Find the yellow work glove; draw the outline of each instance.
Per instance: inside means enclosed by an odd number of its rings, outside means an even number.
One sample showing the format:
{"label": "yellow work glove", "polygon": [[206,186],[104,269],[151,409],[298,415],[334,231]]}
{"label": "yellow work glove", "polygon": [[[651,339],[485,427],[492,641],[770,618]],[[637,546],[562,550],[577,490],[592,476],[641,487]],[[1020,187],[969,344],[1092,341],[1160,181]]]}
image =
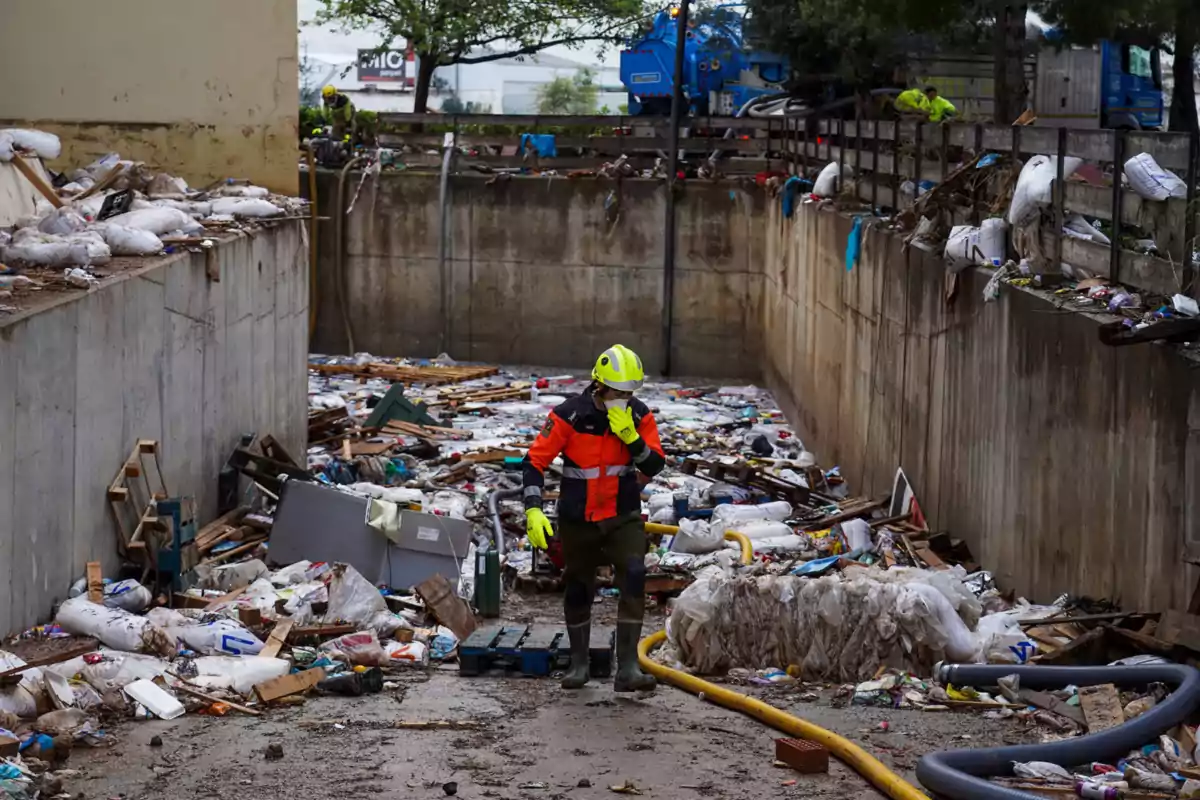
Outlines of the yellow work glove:
{"label": "yellow work glove", "polygon": [[547,539],[553,536],[554,532],[551,523],[541,508],[534,507],[526,509],[527,527],[527,537],[531,546],[537,549],[548,549]]}
{"label": "yellow work glove", "polygon": [[608,417],[611,430],[627,445],[633,444],[639,437],[633,418],[631,409],[627,406],[623,408],[613,407],[608,409]]}

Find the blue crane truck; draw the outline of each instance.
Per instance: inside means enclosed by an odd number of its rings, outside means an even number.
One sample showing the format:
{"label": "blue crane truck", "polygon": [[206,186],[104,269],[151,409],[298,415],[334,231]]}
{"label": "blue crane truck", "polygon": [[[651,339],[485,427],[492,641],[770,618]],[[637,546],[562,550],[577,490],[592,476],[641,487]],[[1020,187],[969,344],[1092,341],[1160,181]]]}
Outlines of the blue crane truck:
{"label": "blue crane truck", "polygon": [[[791,70],[786,57],[754,50],[745,41],[745,6],[738,4],[727,4],[705,12],[699,20],[689,22],[685,45],[683,89],[689,112],[694,115],[734,116],[748,101],[781,93]],[[649,30],[620,53],[620,76],[629,94],[628,106],[630,115],[664,115],[669,113],[674,86],[673,74],[677,35],[678,8],[672,7],[656,13]]]}

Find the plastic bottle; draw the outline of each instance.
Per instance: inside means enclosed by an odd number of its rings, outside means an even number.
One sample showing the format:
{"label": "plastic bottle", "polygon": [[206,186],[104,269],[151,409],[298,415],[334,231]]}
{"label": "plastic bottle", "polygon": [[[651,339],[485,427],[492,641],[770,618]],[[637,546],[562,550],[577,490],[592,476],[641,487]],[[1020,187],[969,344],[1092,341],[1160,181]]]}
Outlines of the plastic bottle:
{"label": "plastic bottle", "polygon": [[1117,788],[1112,786],[1106,786],[1097,783],[1082,781],[1078,781],[1075,785],[1075,795],[1086,800],[1121,800],[1124,796],[1122,792]]}

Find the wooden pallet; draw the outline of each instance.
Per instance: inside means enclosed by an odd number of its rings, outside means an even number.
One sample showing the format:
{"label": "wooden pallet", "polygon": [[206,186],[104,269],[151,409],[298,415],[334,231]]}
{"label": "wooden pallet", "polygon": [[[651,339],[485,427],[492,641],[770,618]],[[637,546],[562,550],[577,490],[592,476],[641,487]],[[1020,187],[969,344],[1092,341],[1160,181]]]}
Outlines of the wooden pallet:
{"label": "wooden pallet", "polygon": [[464,403],[478,402],[483,403],[509,400],[528,399],[531,395],[531,390],[528,384],[514,386],[476,389],[463,389],[447,391],[442,391],[436,399],[428,402],[429,407],[449,404],[453,406]]}
{"label": "wooden pallet", "polygon": [[348,374],[363,378],[379,378],[398,383],[437,386],[462,382],[487,377],[498,374],[500,368],[493,366],[416,366],[398,365],[381,362],[372,362],[365,364],[309,364],[310,369],[322,374]]}
{"label": "wooden pallet", "polygon": [[[529,626],[522,624],[496,624],[479,628],[459,645],[460,676],[476,676],[491,671],[518,672],[524,676],[543,677],[569,666],[570,650],[568,637],[565,627],[543,626]],[[612,672],[614,633],[613,628],[593,627],[589,648],[591,675],[595,678],[607,678]]]}
{"label": "wooden pallet", "polygon": [[107,489],[107,498],[120,535],[119,549],[122,556],[137,563],[147,565],[147,531],[161,529],[156,509],[157,501],[168,499],[169,495],[158,460],[158,441],[140,438]]}
{"label": "wooden pallet", "polygon": [[686,474],[704,477],[717,482],[724,482],[757,490],[771,497],[781,500],[786,500],[794,506],[808,506],[813,494],[808,488],[766,473],[748,464],[741,462],[731,465],[690,458],[684,461],[680,470]]}
{"label": "wooden pallet", "polygon": [[383,432],[388,435],[399,436],[413,436],[434,441],[455,440],[468,440],[474,437],[470,430],[463,430],[450,427],[435,427],[400,421],[392,420],[385,424]]}

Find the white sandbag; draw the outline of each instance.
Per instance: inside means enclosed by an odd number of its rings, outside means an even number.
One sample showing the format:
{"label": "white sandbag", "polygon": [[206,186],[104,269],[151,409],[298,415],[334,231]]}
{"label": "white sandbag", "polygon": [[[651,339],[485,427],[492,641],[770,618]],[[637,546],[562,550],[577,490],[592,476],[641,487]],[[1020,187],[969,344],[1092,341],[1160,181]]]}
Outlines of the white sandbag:
{"label": "white sandbag", "polygon": [[158,199],[155,204],[164,207],[173,208],[183,212],[196,219],[202,219],[208,217],[212,214],[212,203],[208,202],[184,200],[166,199]]}
{"label": "white sandbag", "polygon": [[212,215],[227,215],[244,218],[267,218],[281,216],[285,213],[285,210],[264,199],[254,198],[218,198],[212,202]]}
{"label": "white sandbag", "polygon": [[937,588],[925,583],[914,581],[905,585],[909,590],[919,595],[941,626],[946,637],[944,648],[947,656],[956,662],[969,662],[975,654],[975,641],[973,635],[945,597]]}
{"label": "white sandbag", "polygon": [[320,651],[331,654],[336,660],[344,661],[353,665],[370,666],[387,666],[390,658],[383,648],[374,629],[345,635],[321,645]]}
{"label": "white sandbag", "polygon": [[47,239],[37,240],[15,241],[4,248],[0,261],[17,262],[33,266],[56,267],[85,266],[90,264],[89,249],[86,243],[75,243],[55,237],[47,237]]}
{"label": "white sandbag", "polygon": [[186,180],[164,173],[159,173],[151,180],[146,189],[146,194],[152,197],[166,195],[182,195],[187,193],[188,187]]}
{"label": "white sandbag", "polygon": [[161,651],[165,637],[162,631],[145,618],[123,610],[92,603],[84,595],[66,600],[61,604],[55,620],[65,631],[74,635],[96,638],[109,647],[126,652],[148,651],[153,652]]}
{"label": "white sandbag", "polygon": [[28,129],[6,129],[0,133],[7,133],[11,138],[16,146],[24,150],[34,152],[41,158],[50,160],[58,158],[61,154],[61,142],[58,136],[44,131]]}
{"label": "white sandbag", "polygon": [[839,173],[839,163],[831,162],[823,168],[814,184],[812,193],[820,197],[833,197],[837,191],[839,178],[845,179],[852,175],[852,170],[847,166]]}
{"label": "white sandbag", "polygon": [[[1027,224],[1037,215],[1040,208],[1051,203],[1053,184],[1057,176],[1057,156],[1034,155],[1023,167],[1014,192],[1007,219],[1008,223],[1014,227]],[[1074,157],[1066,157],[1063,162],[1064,180],[1068,179],[1079,167],[1084,160]]]}
{"label": "white sandbag", "polygon": [[978,244],[980,259],[977,263],[981,266],[997,266],[1006,262],[1007,248],[1007,222],[1002,218],[994,217],[983,220],[979,229]]}
{"label": "white sandbag", "polygon": [[1132,189],[1143,198],[1158,201],[1164,201],[1170,198],[1187,199],[1187,184],[1175,174],[1159,165],[1152,155],[1144,152],[1129,159],[1123,167]]}
{"label": "white sandbag", "polygon": [[1065,222],[1063,230],[1064,234],[1071,237],[1095,242],[1108,247],[1112,242],[1104,233],[1094,226],[1080,214],[1076,213],[1070,215]]}
{"label": "white sandbag", "polygon": [[[752,541],[788,536],[793,534],[793,530],[787,524],[774,520],[760,519],[741,522],[729,526],[727,532],[734,532],[743,534]],[[722,533],[722,539],[726,533]]]}
{"label": "white sandbag", "polygon": [[152,592],[133,578],[118,582],[109,584],[104,587],[104,604],[110,608],[116,608],[135,613],[143,611],[150,605],[153,600]]}
{"label": "white sandbag", "polygon": [[168,673],[169,663],[155,657],[136,654],[118,654],[104,651],[105,660],[97,663],[84,666],[78,671],[82,678],[97,691],[102,694],[118,690],[135,681],[143,679],[152,680]]}
{"label": "white sandbag", "polygon": [[682,519],[679,525],[679,531],[674,535],[671,545],[672,552],[700,555],[716,551],[723,547],[723,533],[718,530],[713,530],[709,524],[700,520]]}
{"label": "white sandbag", "polygon": [[874,546],[869,522],[862,518],[843,521],[839,526],[842,535],[845,539],[850,553],[859,550],[869,550]]}
{"label": "white sandbag", "polygon": [[108,153],[83,168],[75,170],[68,175],[70,179],[82,182],[86,177],[94,181],[107,175],[117,164],[121,163],[121,159],[118,153]]}
{"label": "white sandbag", "polygon": [[952,273],[957,273],[979,262],[981,255],[979,245],[979,228],[969,225],[953,226],[947,240],[944,252],[944,257],[948,270]]}
{"label": "white sandbag", "polygon": [[14,151],[14,142],[11,134],[4,131],[0,131],[0,162],[11,162],[15,156]]}
{"label": "white sandbag", "polygon": [[252,559],[248,561],[215,566],[202,564],[196,568],[197,584],[198,588],[226,593],[248,586],[270,572],[262,560]]}
{"label": "white sandbag", "polygon": [[291,667],[290,662],[282,659],[254,656],[233,658],[221,656],[209,656],[195,659],[194,664],[199,675],[192,682],[210,689],[231,689],[242,694],[248,694],[256,684],[289,674]]}
{"label": "white sandbag", "polygon": [[231,619],[221,618],[211,622],[168,627],[165,632],[170,637],[185,644],[188,648],[207,655],[257,655],[266,645],[256,636],[239,623]]}
{"label": "white sandbag", "polygon": [[328,607],[325,618],[330,624],[336,621],[350,622],[363,629],[369,628],[376,631],[381,637],[388,637],[401,626],[401,621],[389,610],[385,601],[377,588],[350,565],[338,563],[334,566],[329,587]]}
{"label": "white sandbag", "polygon": [[300,584],[307,581],[307,574],[312,565],[311,561],[301,560],[270,574],[269,581],[276,586],[283,587]]}
{"label": "white sandbag", "polygon": [[236,198],[267,198],[270,194],[269,190],[264,187],[250,185],[248,186],[228,186],[220,188],[215,193],[221,196]]}
{"label": "white sandbag", "polygon": [[112,255],[111,250],[100,233],[93,230],[85,230],[65,236],[66,240],[73,244],[85,246],[88,257],[88,265],[104,264],[111,260]]}
{"label": "white sandbag", "polygon": [[113,224],[105,225],[104,232],[105,239],[113,254],[117,256],[148,256],[160,254],[164,251],[164,246],[160,238],[152,231]]}
{"label": "white sandbag", "polygon": [[711,524],[722,527],[722,532],[739,523],[754,520],[767,520],[782,521],[788,519],[791,515],[793,510],[791,504],[785,501],[773,501],[769,503],[740,505],[727,503],[718,505],[714,508],[711,520]]}
{"label": "white sandbag", "polygon": [[41,220],[37,227],[40,232],[53,235],[67,235],[82,231],[87,227],[87,221],[74,209],[65,206],[56,210]]}
{"label": "white sandbag", "polygon": [[149,231],[160,236],[177,231],[184,231],[195,230],[201,227],[198,223],[185,213],[174,208],[160,206],[128,212],[114,217],[108,220],[111,224]]}

